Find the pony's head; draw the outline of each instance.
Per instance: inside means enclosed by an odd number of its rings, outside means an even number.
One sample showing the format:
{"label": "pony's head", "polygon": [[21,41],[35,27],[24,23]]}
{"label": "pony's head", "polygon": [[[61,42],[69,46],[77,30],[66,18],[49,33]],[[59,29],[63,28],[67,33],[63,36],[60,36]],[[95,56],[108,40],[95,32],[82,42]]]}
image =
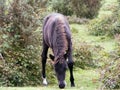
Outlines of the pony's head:
{"label": "pony's head", "polygon": [[[64,88],[65,86],[65,76],[67,67],[66,56],[66,55],[63,56],[57,59],[56,60],[54,56],[50,54],[49,57],[50,55],[50,57],[53,62],[54,67],[56,74],[56,76],[58,80],[59,88]],[[62,60],[61,61],[61,59],[62,59]]]}

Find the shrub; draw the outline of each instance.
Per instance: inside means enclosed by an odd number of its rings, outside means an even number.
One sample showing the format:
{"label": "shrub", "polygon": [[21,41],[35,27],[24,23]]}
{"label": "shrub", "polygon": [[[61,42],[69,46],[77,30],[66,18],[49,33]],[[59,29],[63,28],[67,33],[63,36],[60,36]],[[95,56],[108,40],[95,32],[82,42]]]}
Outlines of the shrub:
{"label": "shrub", "polygon": [[83,69],[85,69],[89,67],[97,67],[98,65],[98,59],[97,61],[99,51],[101,50],[101,47],[97,46],[93,46],[83,41],[84,42],[79,42],[78,44],[78,40],[72,42],[74,43],[73,50],[73,57],[75,61],[75,67],[79,67]]}
{"label": "shrub", "polygon": [[73,12],[72,8],[70,4],[70,0],[52,0],[50,3],[53,10],[59,13],[61,13],[65,15],[72,15],[73,13]]}
{"label": "shrub", "polygon": [[[41,41],[42,35],[40,30],[41,28],[41,20],[45,14],[43,11],[44,9],[41,8],[41,2],[38,0],[32,1],[34,0],[13,0],[9,6],[10,7],[4,6],[8,8],[6,8],[2,7],[7,4],[5,4],[2,6],[0,6],[0,15],[0,21],[1,19],[0,26],[0,50],[0,86],[28,86],[33,85],[31,86],[36,86],[41,84],[41,65],[40,60],[41,60],[40,56],[41,52]],[[53,77],[52,75],[48,77],[50,78]]]}
{"label": "shrub", "polygon": [[106,35],[113,36],[114,32],[113,31],[113,26],[111,25],[113,22],[111,15],[110,17],[97,18],[92,20],[91,22],[90,20],[89,28],[88,26],[90,33],[91,34],[97,36],[101,36]]}
{"label": "shrub", "polygon": [[106,88],[109,89],[120,89],[120,70],[119,72],[120,66],[120,58],[119,60],[120,55],[119,57],[120,49],[119,51],[120,46],[118,46],[117,50],[112,53],[109,54],[109,57],[107,57],[107,60],[104,60],[104,65],[103,65],[100,78],[102,78],[100,80],[102,81],[103,85],[102,84],[101,88],[106,89]]}
{"label": "shrub", "polygon": [[75,16],[67,16],[67,20],[68,20],[70,24],[75,24],[73,23],[82,24],[88,23],[89,19],[83,18],[79,18]]}
{"label": "shrub", "polygon": [[88,26],[90,33],[90,34],[98,36],[102,36],[105,35],[110,37],[114,37],[115,34],[119,34],[120,32],[119,25],[120,27],[120,13],[119,6],[117,6],[114,11],[113,14],[108,16],[109,15],[99,18],[98,18],[91,20]]}
{"label": "shrub", "polygon": [[[119,29],[120,23],[120,9],[119,11],[120,4],[117,11],[115,14],[115,15],[117,19],[116,18],[115,23],[113,23],[115,32],[114,37],[115,35],[115,40],[117,41],[116,48],[113,53],[110,54],[108,60],[103,61],[105,62],[104,68],[103,66],[102,70],[101,75],[101,80],[103,83],[102,88],[115,89],[120,89],[120,27]],[[120,2],[120,0],[119,0],[119,4]]]}
{"label": "shrub", "polygon": [[78,16],[76,17],[83,17],[90,18],[94,18],[98,13],[100,6],[101,0],[72,0],[71,2],[72,8],[73,6],[73,10],[75,14],[76,15]]}
{"label": "shrub", "polygon": [[99,7],[100,9],[100,4],[101,0],[75,0],[69,1],[71,0],[64,0],[66,1],[62,0],[58,1],[60,0],[53,0],[51,1],[49,6],[52,7],[53,11],[64,14],[65,15],[66,15],[70,16],[74,14],[78,17],[90,18],[94,18],[98,13]]}

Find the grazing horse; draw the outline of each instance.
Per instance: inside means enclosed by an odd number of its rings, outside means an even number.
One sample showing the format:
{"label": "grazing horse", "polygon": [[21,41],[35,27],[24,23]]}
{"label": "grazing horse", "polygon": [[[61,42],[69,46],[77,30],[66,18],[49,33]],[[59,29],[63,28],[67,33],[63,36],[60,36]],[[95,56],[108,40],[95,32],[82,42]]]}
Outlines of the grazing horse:
{"label": "grazing horse", "polygon": [[73,87],[75,86],[74,82],[73,71],[73,67],[72,52],[72,48],[71,35],[70,28],[68,22],[65,17],[61,14],[57,13],[52,13],[54,14],[51,14],[45,17],[43,25],[43,49],[41,57],[42,55],[42,72],[43,84],[46,85],[48,84],[46,78],[46,74],[45,69],[47,56],[48,48],[50,47],[52,49],[54,56],[50,54],[51,55],[49,55],[51,59],[52,59],[54,63],[53,63],[56,74],[58,80],[59,88],[64,88],[65,86],[65,75],[67,67],[67,65],[70,71],[70,78],[71,86]]}

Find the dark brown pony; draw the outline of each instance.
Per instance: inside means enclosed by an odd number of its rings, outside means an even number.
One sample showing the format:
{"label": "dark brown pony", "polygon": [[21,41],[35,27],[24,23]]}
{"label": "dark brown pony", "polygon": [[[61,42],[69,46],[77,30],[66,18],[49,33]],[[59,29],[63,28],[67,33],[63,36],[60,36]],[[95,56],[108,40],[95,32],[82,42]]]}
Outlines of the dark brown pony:
{"label": "dark brown pony", "polygon": [[74,86],[75,86],[74,82],[73,71],[73,67],[72,52],[72,48],[71,35],[70,28],[68,22],[65,17],[61,14],[57,13],[52,13],[54,14],[51,14],[45,17],[43,27],[43,51],[41,57],[42,55],[42,70],[43,84],[46,85],[47,85],[45,69],[47,57],[48,48],[50,47],[52,49],[54,56],[52,55],[50,55],[50,57],[54,62],[54,66],[55,70],[59,85],[59,88],[64,88],[65,86],[65,75],[67,67],[68,65],[70,72],[70,79],[72,88]]}

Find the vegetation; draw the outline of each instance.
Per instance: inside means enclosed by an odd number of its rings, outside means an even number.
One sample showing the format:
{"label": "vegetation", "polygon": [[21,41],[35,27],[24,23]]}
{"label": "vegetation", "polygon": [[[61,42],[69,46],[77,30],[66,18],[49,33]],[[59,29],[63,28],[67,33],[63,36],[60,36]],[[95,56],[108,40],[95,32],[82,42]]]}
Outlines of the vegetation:
{"label": "vegetation", "polygon": [[[68,0],[64,1],[65,0],[42,0],[44,1],[38,0],[1,0],[0,3],[0,86],[40,86],[42,84],[41,75],[41,59],[40,55],[42,50],[41,46],[43,45],[41,41],[42,35],[41,31],[43,18],[49,13],[54,12],[58,12],[62,13],[66,15],[71,24],[70,25],[72,33],[73,51],[73,58],[75,62],[74,71],[75,81],[76,85],[75,89],[70,87],[69,78],[69,74],[68,70],[66,80],[68,84],[67,85],[66,90],[71,90],[69,89],[78,90],[98,90],[98,88],[102,90],[105,89],[120,89],[120,59],[119,60],[120,54],[120,0],[71,0],[73,1]],[[47,78],[49,83],[49,87],[35,87],[37,88],[29,87],[22,88],[23,89],[27,90],[27,89],[31,90],[38,89],[46,90],[50,90],[58,88],[57,82],[53,68],[48,57],[47,68]],[[15,90],[21,90],[21,88],[2,88],[0,87],[0,90],[4,90],[8,89]]]}
{"label": "vegetation", "polygon": [[[120,79],[119,74],[120,76],[119,67],[120,69],[119,56],[119,45],[120,47],[119,42],[120,27],[119,29],[120,23],[120,13],[119,8],[120,10],[120,5],[116,4],[111,7],[112,9],[112,13],[103,17],[103,16],[93,20],[94,21],[91,21],[89,25],[90,25],[89,28],[91,34],[94,35],[98,36],[102,36],[106,35],[106,36],[111,38],[115,38],[116,42],[116,48],[110,52],[106,54],[105,58],[101,58],[103,59],[103,63],[104,63],[102,67],[101,66],[102,70],[101,75],[101,80],[103,83],[102,88],[117,89],[119,89],[120,87]],[[107,10],[109,10],[108,8]],[[116,2],[117,4],[117,1]],[[119,2],[120,4],[120,1]]]}
{"label": "vegetation", "polygon": [[[75,80],[76,87],[72,87],[71,89],[70,85],[69,78],[69,73],[67,70],[67,75],[66,79],[67,85],[65,89],[66,90],[82,90],[80,89],[85,90],[83,89],[90,90],[94,90],[98,88],[99,86],[99,79],[98,81],[99,76],[98,72],[97,72],[93,70],[86,70],[86,71],[82,69],[77,68],[76,67],[75,72],[74,74],[76,79]],[[0,90],[7,90],[5,89],[14,90],[60,90],[57,85],[57,83],[52,85],[49,84],[48,86],[44,86],[43,88],[43,86],[33,87],[0,87]],[[89,76],[90,74],[91,76],[92,77]]]}
{"label": "vegetation", "polygon": [[115,34],[119,34],[120,33],[119,28],[119,15],[118,11],[116,11],[112,13],[116,13],[110,16],[105,16],[101,18],[97,18],[91,21],[89,25],[89,29],[91,34],[94,35],[98,36],[102,36],[106,35],[110,37],[114,37]]}
{"label": "vegetation", "polygon": [[118,14],[117,19],[115,23],[117,24],[114,26],[114,30],[117,32],[114,34],[114,37],[117,43],[116,42],[116,47],[113,52],[109,55],[108,60],[105,60],[105,64],[103,70],[101,74],[101,80],[104,84],[103,87],[113,89],[119,89],[120,87],[120,71],[119,73],[120,65],[120,41],[119,26],[119,22],[120,24],[119,17],[120,14],[118,10],[117,14],[118,12],[117,16]]}
{"label": "vegetation", "polygon": [[79,17],[84,17],[89,18],[93,18],[97,15],[101,4],[100,5],[101,1],[102,0],[72,0],[71,3],[74,11],[78,18]]}
{"label": "vegetation", "polygon": [[41,63],[40,55],[41,49],[40,44],[41,46],[41,36],[42,38],[41,31],[41,21],[43,14],[43,12],[41,15],[41,13],[43,9],[39,9],[43,7],[40,6],[41,2],[38,0],[34,1],[30,0],[22,1],[24,0],[13,0],[15,1],[11,1],[9,6],[7,9],[5,1],[4,3],[3,1],[4,5],[0,7],[2,13],[0,14],[1,20],[2,21],[0,25],[1,30],[0,33],[1,38],[0,51],[1,58],[0,65],[0,86],[26,86],[31,85],[35,86],[41,83],[41,66],[40,61]]}
{"label": "vegetation", "polygon": [[92,45],[84,41],[79,41],[75,42],[73,39],[73,43],[75,44],[73,47],[73,55],[75,62],[75,67],[80,67],[78,68],[86,69],[91,67],[95,68],[93,67],[98,67],[99,65],[98,66],[98,61],[96,59],[97,54],[98,56],[100,49],[101,51],[101,47],[98,45]]}
{"label": "vegetation", "polygon": [[68,0],[51,0],[51,2],[49,2],[51,7],[52,7],[52,9],[53,11],[61,13],[65,15],[72,15],[73,13],[73,12],[70,2],[72,1]]}
{"label": "vegetation", "polygon": [[94,18],[98,13],[100,6],[100,4],[101,0],[71,0],[73,1],[69,0],[65,0],[67,1],[61,0],[62,1],[56,0],[52,0],[50,3],[52,7],[53,10],[57,12],[61,13],[65,15],[70,15],[70,16],[74,14],[78,17],[79,17]]}

